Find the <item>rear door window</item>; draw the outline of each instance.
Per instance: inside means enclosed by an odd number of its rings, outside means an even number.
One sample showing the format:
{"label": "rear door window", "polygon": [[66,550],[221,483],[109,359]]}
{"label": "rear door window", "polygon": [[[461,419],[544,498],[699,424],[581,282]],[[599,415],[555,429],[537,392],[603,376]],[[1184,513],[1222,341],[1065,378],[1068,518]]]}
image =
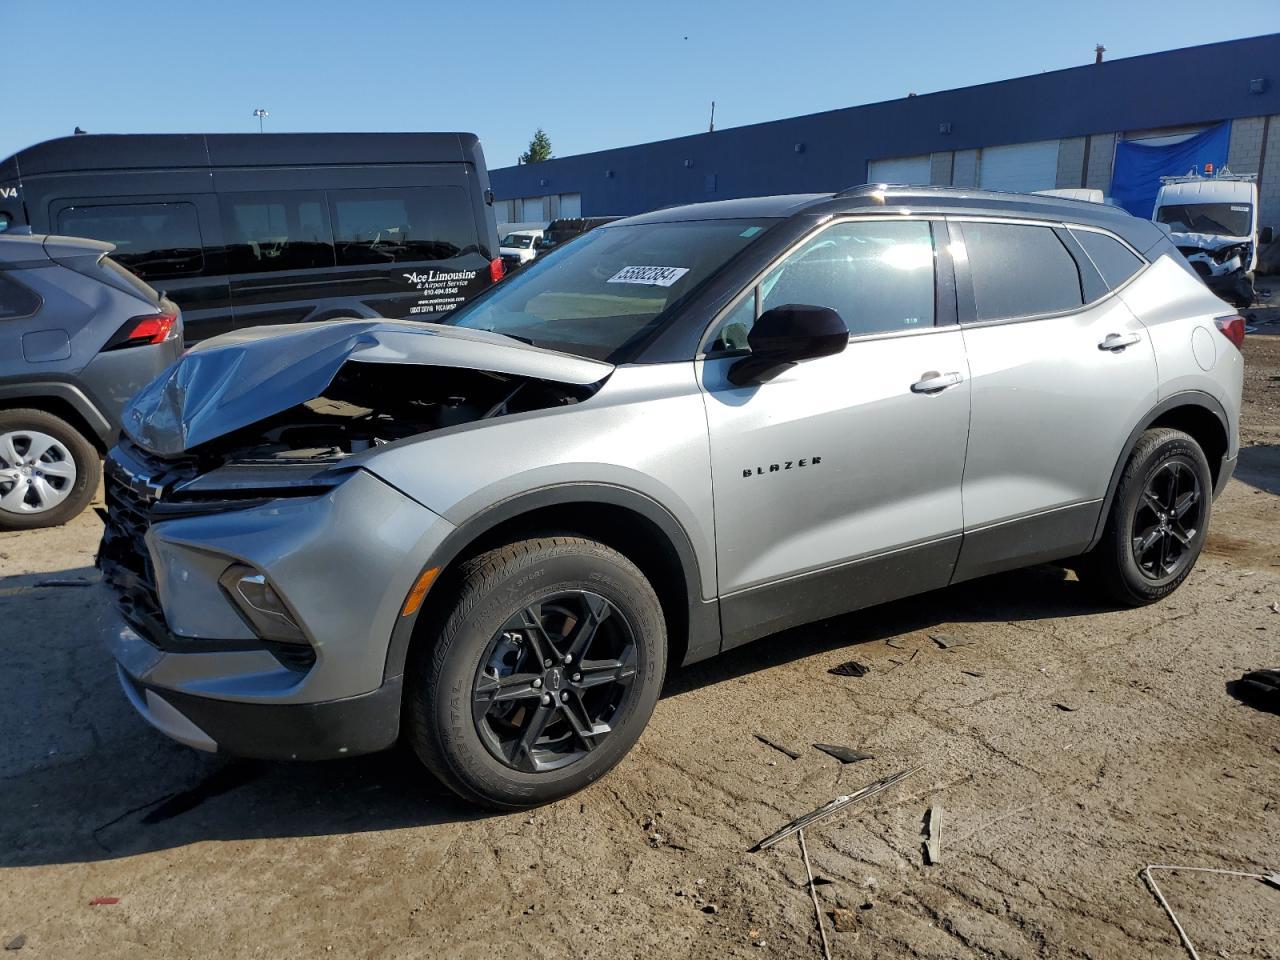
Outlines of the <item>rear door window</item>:
{"label": "rear door window", "polygon": [[0,321],[20,318],[32,315],[39,310],[41,303],[39,295],[4,273],[0,273]]}
{"label": "rear door window", "polygon": [[114,244],[113,258],[146,280],[199,275],[205,268],[204,248],[196,206],[187,202],[69,205],[58,212],[56,229],[59,234],[94,239]]}
{"label": "rear door window", "polygon": [[1123,284],[1143,267],[1144,261],[1118,240],[1106,234],[1090,230],[1071,229],[1071,234],[1085,251],[1101,275],[1108,288],[1113,289]]}
{"label": "rear door window", "polygon": [[1051,228],[1031,225],[990,222],[965,222],[961,225],[975,303],[975,321],[1024,317],[1065,312],[1082,306],[1084,300],[1079,270],[1073,257]]}
{"label": "rear door window", "polygon": [[224,194],[220,199],[224,230],[226,234],[228,270],[232,274],[325,268],[333,267],[335,262],[328,213],[323,194],[317,191],[279,191]]}
{"label": "rear door window", "polygon": [[403,262],[447,260],[478,250],[476,225],[468,192],[457,186],[335,190],[328,193],[338,264],[343,265],[374,265]]}

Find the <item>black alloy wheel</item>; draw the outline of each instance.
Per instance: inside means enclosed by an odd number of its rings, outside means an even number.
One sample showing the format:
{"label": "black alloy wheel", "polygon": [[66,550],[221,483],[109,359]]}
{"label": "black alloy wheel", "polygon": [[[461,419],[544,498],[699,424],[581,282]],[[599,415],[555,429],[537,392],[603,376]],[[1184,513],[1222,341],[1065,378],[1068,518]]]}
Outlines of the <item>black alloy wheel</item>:
{"label": "black alloy wheel", "polygon": [[612,720],[623,712],[634,689],[637,649],[635,634],[623,613],[603,595],[585,590],[556,592],[522,608],[507,620],[489,642],[475,675],[472,696],[472,715],[482,742],[496,759],[515,770],[533,774],[560,769],[583,760],[605,742],[613,731]]}
{"label": "black alloy wheel", "polygon": [[1205,494],[1197,472],[1187,458],[1175,457],[1164,462],[1149,475],[1134,514],[1131,538],[1134,560],[1140,572],[1148,579],[1157,583],[1165,582],[1179,575],[1188,564],[1194,561],[1196,552],[1191,548],[1203,524],[1205,512]]}

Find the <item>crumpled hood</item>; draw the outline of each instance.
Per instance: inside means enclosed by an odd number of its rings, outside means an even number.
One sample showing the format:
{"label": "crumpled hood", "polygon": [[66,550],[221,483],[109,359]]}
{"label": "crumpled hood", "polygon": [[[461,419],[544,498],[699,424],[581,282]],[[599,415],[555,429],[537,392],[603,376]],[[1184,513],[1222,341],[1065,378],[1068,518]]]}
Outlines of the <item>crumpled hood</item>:
{"label": "crumpled hood", "polygon": [[577,385],[596,384],[614,370],[610,364],[533,347],[495,333],[444,325],[379,319],[340,321],[253,328],[220,336],[197,345],[132,399],[123,416],[123,430],[135,443],[160,456],[173,456],[322,395],[340,369],[347,362],[396,363],[481,370]]}
{"label": "crumpled hood", "polygon": [[1187,233],[1169,232],[1170,239],[1178,247],[1197,247],[1206,251],[1213,251],[1229,246],[1237,245],[1251,241],[1251,237],[1235,237],[1204,233],[1192,232]]}

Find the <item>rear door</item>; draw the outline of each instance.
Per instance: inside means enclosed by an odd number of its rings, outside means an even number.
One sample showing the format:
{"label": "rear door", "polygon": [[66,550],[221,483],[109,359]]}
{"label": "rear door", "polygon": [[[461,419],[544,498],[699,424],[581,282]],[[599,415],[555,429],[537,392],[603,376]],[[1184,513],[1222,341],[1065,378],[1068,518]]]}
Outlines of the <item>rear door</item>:
{"label": "rear door", "polygon": [[959,219],[951,221],[961,324],[972,377],[972,410],[963,487],[965,539],[956,574],[960,579],[1083,551],[1091,539],[1110,477],[1135,422],[1157,402],[1157,375],[1152,344],[1144,327],[1113,292],[1143,261],[1111,235],[1098,235],[1129,259],[1109,266],[1113,282],[1108,285],[1076,239],[1063,226],[1034,222]]}
{"label": "rear door", "polygon": [[[969,415],[969,387],[961,333],[954,321],[954,296],[942,222],[901,218],[837,222],[810,236],[761,278],[717,324],[699,367],[710,432],[718,571],[725,642],[731,646],[797,623],[947,584],[952,573],[962,530],[961,484]],[[764,384],[739,388],[727,380],[728,371],[746,351],[747,334],[758,313],[789,302],[836,308],[851,329],[851,340],[842,354],[799,364]]]}

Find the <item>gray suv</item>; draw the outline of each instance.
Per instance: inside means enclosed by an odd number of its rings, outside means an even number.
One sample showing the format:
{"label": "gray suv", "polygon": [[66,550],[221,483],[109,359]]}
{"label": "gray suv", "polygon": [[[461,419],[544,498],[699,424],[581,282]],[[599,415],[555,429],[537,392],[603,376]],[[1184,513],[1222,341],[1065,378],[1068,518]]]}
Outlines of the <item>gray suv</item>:
{"label": "gray suv", "polygon": [[80,513],[98,491],[101,457],[119,434],[121,410],[130,396],[175,361],[182,351],[182,326],[178,308],[109,257],[111,244],[65,237],[0,234],[0,531],[60,525]]}
{"label": "gray suv", "polygon": [[667,670],[806,622],[1030,563],[1066,561],[1122,606],[1159,601],[1187,576],[1204,543],[1212,502],[1236,464],[1244,323],[1205,289],[1158,227],[1106,206],[1054,198],[870,185],[842,193],[738,200],[664,210],[604,226],[544,256],[436,326],[370,320],[241,332],[201,344],[134,400],[107,468],[108,520],[99,559],[110,595],[102,628],[133,706],[155,727],[194,748],[271,758],[322,758],[382,750],[403,736],[425,765],[465,799],[507,810],[546,802],[589,784],[617,763],[643,731]]}

